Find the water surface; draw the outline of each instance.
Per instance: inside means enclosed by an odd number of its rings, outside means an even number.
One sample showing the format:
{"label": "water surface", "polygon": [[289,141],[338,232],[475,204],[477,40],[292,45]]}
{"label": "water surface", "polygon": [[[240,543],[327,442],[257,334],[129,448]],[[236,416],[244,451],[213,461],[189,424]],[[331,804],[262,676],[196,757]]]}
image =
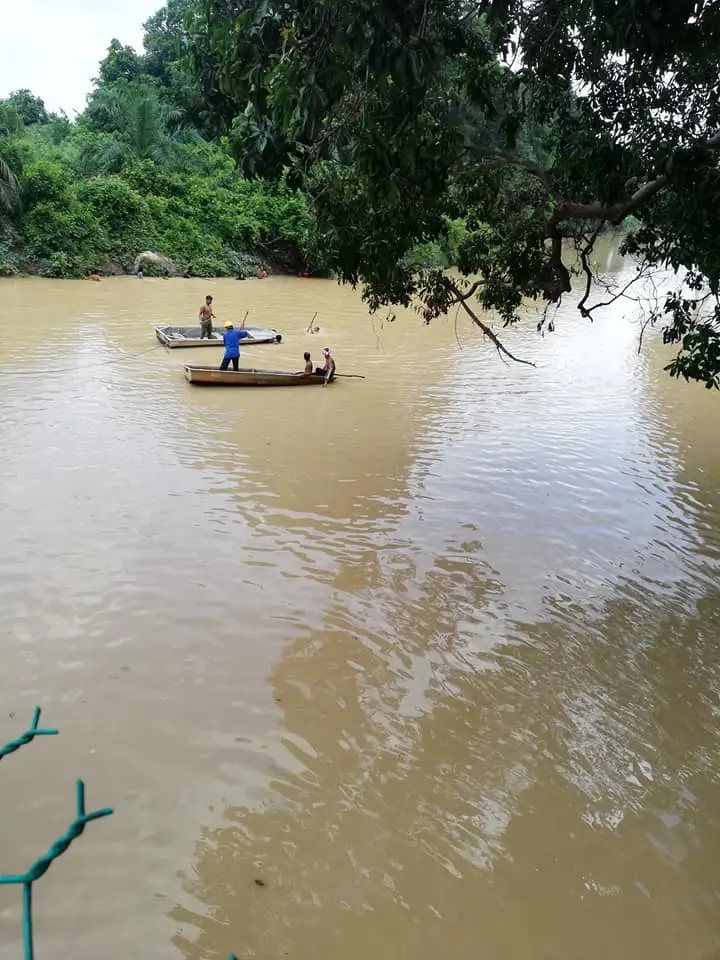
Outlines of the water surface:
{"label": "water surface", "polygon": [[[720,953],[720,812],[718,798],[720,655],[720,441],[717,396],[667,380],[657,342],[637,356],[637,329],[621,305],[591,325],[561,307],[553,335],[536,336],[533,319],[506,334],[512,349],[538,367],[507,366],[461,317],[425,326],[416,314],[370,319],[355,293],[329,282],[273,278],[263,282],[109,279],[100,284],[33,280],[3,281],[0,323],[0,653],[0,736],[15,736],[39,702],[62,737],[35,742],[2,763],[1,869],[20,871],[49,845],[73,815],[73,780],[85,777],[90,805],[114,805],[117,815],[93,826],[37,886],[38,956],[193,958],[271,958],[567,960],[714,960]],[[333,347],[340,370],[366,376],[308,390],[203,390],[184,383],[181,364],[221,358],[213,351],[155,349],[154,325],[191,322],[206,292],[214,293],[217,316],[279,327],[284,344],[248,348],[244,358],[257,365],[300,370],[303,351]],[[0,958],[19,956],[19,894],[1,890]]]}

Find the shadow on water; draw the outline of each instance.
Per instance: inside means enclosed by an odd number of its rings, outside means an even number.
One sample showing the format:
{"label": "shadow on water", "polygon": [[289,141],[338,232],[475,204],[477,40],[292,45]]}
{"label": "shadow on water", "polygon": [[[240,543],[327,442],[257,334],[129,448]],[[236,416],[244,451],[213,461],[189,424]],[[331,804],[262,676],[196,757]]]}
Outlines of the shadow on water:
{"label": "shadow on water", "polygon": [[[242,957],[299,956],[439,956],[454,937],[453,956],[519,956],[533,942],[535,956],[638,957],[656,940],[662,956],[704,957],[716,942],[715,910],[720,888],[714,854],[720,837],[714,796],[720,751],[716,713],[720,682],[716,646],[720,620],[720,590],[706,580],[691,599],[684,591],[669,593],[663,609],[643,603],[632,586],[605,602],[601,615],[588,621],[582,610],[546,608],[544,624],[516,625],[509,638],[480,655],[457,646],[458,615],[436,618],[448,590],[440,570],[420,584],[426,598],[418,611],[434,625],[424,640],[397,624],[404,641],[402,654],[386,636],[354,634],[333,624],[339,612],[330,611],[326,630],[315,630],[289,648],[269,678],[282,720],[274,763],[268,761],[264,786],[251,806],[226,806],[221,823],[204,828],[186,887],[192,904],[171,912],[183,931],[175,941],[188,958],[218,956],[232,948]],[[682,915],[668,915],[665,905],[679,896],[686,905]],[[488,598],[474,595],[477,615],[488,616]]]}
{"label": "shadow on water", "polygon": [[[604,332],[598,343],[557,341],[540,372],[494,384],[493,404],[478,383],[478,359],[471,351],[458,359],[445,397],[441,443],[431,404],[408,477],[408,499],[385,530],[382,550],[374,530],[366,554],[345,560],[320,623],[289,644],[269,676],[280,720],[249,802],[226,801],[223,815],[202,829],[183,904],[170,912],[180,929],[174,941],[188,959],[220,955],[232,949],[241,957],[438,957],[452,948],[452,956],[630,958],[647,955],[705,960],[719,943],[715,918],[720,878],[712,853],[720,838],[714,793],[720,752],[717,723],[720,676],[716,646],[720,623],[716,487],[707,475],[698,494],[695,469],[683,455],[682,423],[671,423],[646,388],[644,361],[631,351],[636,331],[625,329],[628,351],[618,351],[618,331]],[[558,387],[556,379],[566,357],[573,374]]]}

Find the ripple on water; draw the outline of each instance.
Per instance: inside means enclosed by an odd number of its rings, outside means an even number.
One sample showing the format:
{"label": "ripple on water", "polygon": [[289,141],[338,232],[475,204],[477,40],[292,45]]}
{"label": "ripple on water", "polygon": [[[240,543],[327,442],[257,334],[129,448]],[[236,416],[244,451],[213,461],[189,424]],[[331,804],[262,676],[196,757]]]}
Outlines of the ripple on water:
{"label": "ripple on water", "polygon": [[[42,339],[29,355],[8,337],[0,389],[2,550],[0,564],[6,706],[41,698],[67,736],[61,754],[38,745],[4,782],[16,807],[39,774],[61,785],[76,767],[122,814],[77,852],[75,878],[89,924],[78,933],[70,884],[45,888],[43,903],[56,952],[131,954],[140,933],[156,955],[368,956],[475,956],[479,930],[489,956],[682,956],[702,960],[713,941],[718,830],[711,793],[718,759],[718,461],[705,395],[690,409],[707,427],[704,445],[691,442],[689,407],[666,397],[620,316],[588,327],[559,312],[553,337],[507,330],[516,351],[537,361],[537,369],[505,368],[471,329],[449,323],[426,329],[411,316],[373,329],[350,293],[322,284],[274,280],[272,284],[212,285],[228,312],[244,298],[256,322],[271,322],[280,305],[285,343],[260,355],[287,369],[321,344],[303,331],[323,295],[323,332],[343,367],[368,377],[316,391],[200,391],[183,382],[182,358],[150,348],[153,323],[188,315],[206,284],[132,281],[53,289],[53,303],[26,286],[29,316],[45,316]],[[21,861],[52,816],[58,796],[49,792],[0,843]],[[113,867],[97,883],[97,857]]]}

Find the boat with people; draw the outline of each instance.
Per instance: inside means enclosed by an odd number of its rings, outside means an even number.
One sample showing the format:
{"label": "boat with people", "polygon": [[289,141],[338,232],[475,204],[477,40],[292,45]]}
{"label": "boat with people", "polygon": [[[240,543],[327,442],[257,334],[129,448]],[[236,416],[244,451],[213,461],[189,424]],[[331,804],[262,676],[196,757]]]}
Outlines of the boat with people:
{"label": "boat with people", "polygon": [[325,384],[325,376],[317,373],[309,375],[302,372],[296,372],[256,369],[257,368],[223,369],[216,367],[194,365],[184,365],[185,379],[192,384],[221,386],[254,387],[321,385]]}
{"label": "boat with people", "polygon": [[[223,346],[223,332],[214,329],[209,338],[201,338],[201,326],[164,326],[155,328],[156,337],[161,344],[167,348],[212,347]],[[282,335],[275,329],[250,326],[241,328],[249,335],[242,340],[243,346],[259,344],[281,343]]]}

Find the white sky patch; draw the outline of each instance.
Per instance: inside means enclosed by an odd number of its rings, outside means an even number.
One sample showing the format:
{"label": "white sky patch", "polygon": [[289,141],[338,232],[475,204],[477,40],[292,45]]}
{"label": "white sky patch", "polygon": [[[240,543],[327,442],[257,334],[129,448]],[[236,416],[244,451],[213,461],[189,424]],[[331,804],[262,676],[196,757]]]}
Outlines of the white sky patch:
{"label": "white sky patch", "polygon": [[3,25],[0,35],[0,98],[6,97],[13,90],[27,88],[42,98],[49,110],[64,109],[70,117],[84,109],[92,78],[97,76],[99,62],[104,56],[110,42],[114,37],[142,51],[142,24],[165,3],[161,0],[24,0],[16,4],[8,0],[1,0]]}

